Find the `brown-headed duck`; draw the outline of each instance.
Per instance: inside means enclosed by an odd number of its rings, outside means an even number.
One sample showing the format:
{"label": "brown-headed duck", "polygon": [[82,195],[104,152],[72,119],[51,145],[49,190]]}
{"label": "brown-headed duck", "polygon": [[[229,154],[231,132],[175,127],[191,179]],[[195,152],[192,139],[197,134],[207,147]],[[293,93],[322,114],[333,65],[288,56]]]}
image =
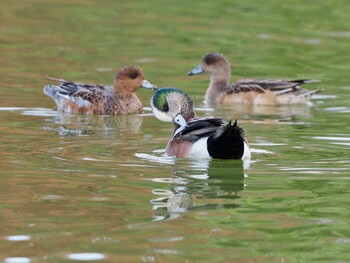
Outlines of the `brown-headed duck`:
{"label": "brown-headed duck", "polygon": [[321,90],[308,90],[300,87],[302,84],[318,82],[318,80],[303,79],[297,80],[267,80],[245,79],[230,84],[231,72],[230,62],[220,53],[210,53],[205,55],[204,55],[199,66],[198,66],[188,73],[188,75],[194,75],[206,72],[210,74],[210,83],[205,95],[205,103],[209,104],[218,103],[223,103],[227,104],[231,103],[253,105],[269,105],[296,104],[305,103],[309,101],[312,95],[320,91]]}
{"label": "brown-headed duck", "polygon": [[60,86],[50,85],[44,86],[44,93],[55,100],[59,112],[60,111],[76,114],[117,115],[139,113],[143,110],[142,102],[140,101],[135,92],[138,88],[142,87],[152,89],[156,89],[156,87],[144,79],[144,73],[141,68],[134,66],[121,68],[117,73],[114,80],[114,86],[109,86],[85,84],[73,82],[69,82],[61,79],[48,78],[48,79],[60,82]]}

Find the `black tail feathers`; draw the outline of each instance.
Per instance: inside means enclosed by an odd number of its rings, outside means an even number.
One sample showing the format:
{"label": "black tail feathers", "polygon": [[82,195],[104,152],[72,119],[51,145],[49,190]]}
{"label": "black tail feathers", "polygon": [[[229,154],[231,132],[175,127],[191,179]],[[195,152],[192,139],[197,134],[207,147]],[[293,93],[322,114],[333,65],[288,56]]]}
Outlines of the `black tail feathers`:
{"label": "black tail feathers", "polygon": [[208,139],[208,151],[210,156],[214,158],[225,159],[241,159],[244,153],[244,133],[243,129],[239,127],[236,120],[233,125],[231,121],[226,125],[221,127],[212,135]]}

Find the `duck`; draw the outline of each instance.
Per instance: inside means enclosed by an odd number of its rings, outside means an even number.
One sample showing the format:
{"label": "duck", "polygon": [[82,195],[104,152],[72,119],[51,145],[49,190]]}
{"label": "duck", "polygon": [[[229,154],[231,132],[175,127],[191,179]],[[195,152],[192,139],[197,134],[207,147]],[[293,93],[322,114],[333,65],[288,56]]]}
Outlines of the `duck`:
{"label": "duck", "polygon": [[308,79],[288,80],[278,79],[274,80],[268,79],[243,79],[234,83],[230,83],[231,73],[231,67],[227,58],[223,55],[219,53],[208,53],[203,56],[199,65],[189,72],[188,73],[189,76],[205,73],[210,73],[210,83],[205,95],[204,104],[235,104],[258,105],[277,105],[300,104],[304,104],[308,102],[313,95],[321,91],[320,89],[316,90],[308,90],[300,87],[301,85],[310,83],[319,82],[319,80]]}
{"label": "duck", "polygon": [[197,117],[194,108],[194,103],[190,96],[178,88],[166,87],[156,90],[151,99],[150,103],[152,111],[155,117],[161,121],[173,123],[173,132],[167,144],[165,151],[167,155],[179,158],[204,158],[227,159],[236,159],[249,160],[251,157],[249,146],[245,138],[244,129],[237,125],[237,120],[233,123],[217,117]]}
{"label": "duck", "polygon": [[150,89],[154,89],[158,88],[144,78],[144,73],[142,69],[136,66],[126,66],[117,71],[114,81],[114,86],[107,86],[96,84],[86,84],[74,82],[70,82],[65,80],[48,77],[47,79],[59,82],[59,85],[46,85],[43,90],[45,94],[52,98],[56,103],[58,111],[76,114],[112,115],[120,115],[140,113],[143,109],[142,103],[135,93],[137,89],[141,87]]}

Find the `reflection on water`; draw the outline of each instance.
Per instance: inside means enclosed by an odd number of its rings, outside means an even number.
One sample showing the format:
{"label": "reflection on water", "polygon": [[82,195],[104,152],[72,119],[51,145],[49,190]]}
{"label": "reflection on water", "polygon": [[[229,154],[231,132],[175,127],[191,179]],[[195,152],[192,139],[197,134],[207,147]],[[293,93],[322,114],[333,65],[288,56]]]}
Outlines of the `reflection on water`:
{"label": "reflection on water", "polygon": [[[233,200],[238,199],[238,192],[244,190],[244,177],[246,176],[243,171],[243,162],[238,160],[228,160],[224,161],[212,159],[203,159],[201,160],[188,160],[190,161],[179,160],[175,161],[172,178],[157,178],[152,180],[156,182],[166,184],[171,188],[167,189],[155,189],[151,192],[158,197],[151,200],[154,209],[158,212],[155,216],[155,221],[167,219],[174,219],[178,217],[183,213],[189,210],[201,210],[231,208],[237,207]],[[213,203],[201,202],[202,197],[208,200],[220,198],[232,201],[231,202],[217,205],[215,200]]]}
{"label": "reflection on water", "polygon": [[325,108],[325,111],[333,112],[344,113],[350,113],[350,107],[345,106],[343,107],[331,107]]}
{"label": "reflection on water", "polygon": [[145,115],[133,115],[125,116],[127,115],[115,116],[73,115],[58,112],[50,109],[40,108],[29,108],[7,107],[1,107],[0,111],[11,111],[9,112],[17,111],[26,116],[34,116],[51,117],[46,119],[46,122],[51,126],[44,126],[43,129],[47,131],[55,131],[61,136],[65,137],[70,136],[88,135],[94,133],[102,134],[108,136],[122,133],[135,133],[139,132],[142,125],[143,117]]}
{"label": "reflection on water", "polygon": [[164,164],[174,164],[175,162],[175,158],[170,156],[166,156],[165,153],[165,149],[161,150],[158,150],[154,151],[153,150],[154,154],[136,153],[135,154],[136,157],[146,160],[150,162]]}
{"label": "reflection on water", "polygon": [[[121,116],[104,116],[82,115],[76,115],[60,114],[45,120],[49,123],[57,124],[55,125],[45,126],[44,129],[50,131],[55,131],[62,136],[66,136],[87,135],[93,133],[95,133],[106,136],[112,136],[118,134],[122,134],[135,133],[139,132],[143,121],[143,117],[139,115]],[[77,123],[80,126],[76,127]]]}
{"label": "reflection on water", "polygon": [[297,116],[311,117],[311,111],[310,106],[313,106],[311,101],[309,105],[305,104],[297,105],[277,105],[279,106],[271,105],[239,105],[235,104],[229,105],[221,105],[215,107],[215,111],[222,111],[223,114],[228,113],[233,113],[237,115],[247,115],[251,118],[269,118],[275,120],[287,120]]}
{"label": "reflection on water", "polygon": [[[305,104],[299,105],[280,105],[276,106],[272,105],[252,105],[254,106],[246,105],[217,105],[213,108],[213,112],[206,112],[207,116],[218,116],[222,117],[227,120],[236,120],[237,118],[239,124],[244,128],[246,123],[251,123],[263,125],[267,124],[270,125],[277,123],[279,124],[292,125],[303,125],[308,124],[308,121],[313,118],[313,111],[314,107],[310,101],[310,105]],[[201,116],[203,114],[197,114]]]}

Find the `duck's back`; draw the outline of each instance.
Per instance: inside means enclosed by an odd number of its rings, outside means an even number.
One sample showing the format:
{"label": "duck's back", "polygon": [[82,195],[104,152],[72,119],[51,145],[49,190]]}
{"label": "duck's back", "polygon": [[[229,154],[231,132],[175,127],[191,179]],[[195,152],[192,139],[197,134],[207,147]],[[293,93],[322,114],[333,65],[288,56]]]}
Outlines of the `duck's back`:
{"label": "duck's back", "polygon": [[320,92],[320,90],[308,90],[300,87],[303,84],[317,82],[316,80],[259,80],[245,79],[233,83],[218,95],[215,102],[224,103],[246,104],[255,105],[271,105],[294,104],[307,103],[313,94]]}
{"label": "duck's back", "polygon": [[220,118],[197,118],[187,123],[187,126],[180,132],[174,135],[167,147],[167,154],[179,157],[210,158],[208,157],[223,159],[241,159],[248,148],[245,145],[244,134],[243,129],[238,126],[236,122],[233,124],[227,122]]}
{"label": "duck's back", "polygon": [[62,80],[56,80],[60,82],[60,85],[48,85],[44,87],[44,93],[54,99],[55,102],[59,111],[67,112],[75,114],[104,114],[106,102],[113,96],[113,87],[109,86],[95,85],[84,84],[73,82],[69,82]]}

